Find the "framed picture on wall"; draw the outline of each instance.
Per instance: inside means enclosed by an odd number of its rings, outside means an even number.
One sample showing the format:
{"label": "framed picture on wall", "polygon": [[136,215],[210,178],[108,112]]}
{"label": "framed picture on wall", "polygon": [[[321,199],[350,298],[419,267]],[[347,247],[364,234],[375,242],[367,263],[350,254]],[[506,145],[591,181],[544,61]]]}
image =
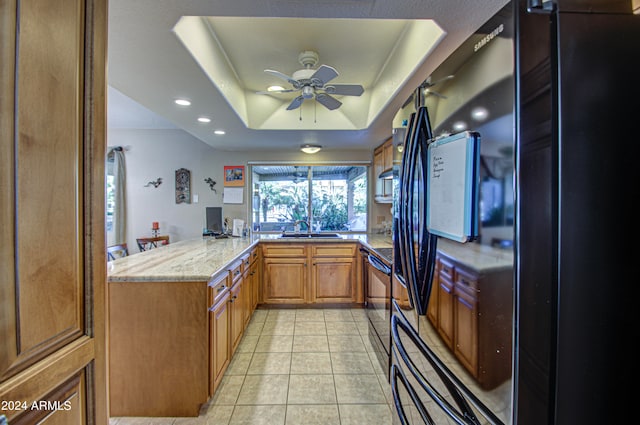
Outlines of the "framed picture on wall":
{"label": "framed picture on wall", "polygon": [[176,204],[184,203],[191,204],[190,183],[190,179],[191,175],[189,169],[181,168],[175,171],[175,194]]}
{"label": "framed picture on wall", "polygon": [[224,186],[244,186],[245,178],[245,166],[224,166]]}

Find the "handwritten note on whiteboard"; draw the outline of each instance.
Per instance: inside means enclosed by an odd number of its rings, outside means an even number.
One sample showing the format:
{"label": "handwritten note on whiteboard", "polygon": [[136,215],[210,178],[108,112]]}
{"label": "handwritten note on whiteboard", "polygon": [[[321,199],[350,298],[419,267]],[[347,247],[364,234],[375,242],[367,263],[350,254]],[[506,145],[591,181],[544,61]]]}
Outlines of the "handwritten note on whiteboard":
{"label": "handwritten note on whiteboard", "polygon": [[427,229],[431,233],[460,242],[467,242],[478,236],[478,209],[480,137],[478,133],[468,131],[441,138],[428,145],[427,184]]}

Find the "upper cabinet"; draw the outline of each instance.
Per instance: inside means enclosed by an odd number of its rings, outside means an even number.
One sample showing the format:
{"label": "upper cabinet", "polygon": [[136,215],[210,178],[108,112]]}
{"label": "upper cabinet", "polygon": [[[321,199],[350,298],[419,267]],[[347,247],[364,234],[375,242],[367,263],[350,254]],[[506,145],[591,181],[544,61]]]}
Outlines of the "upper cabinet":
{"label": "upper cabinet", "polygon": [[393,139],[390,138],[374,150],[374,170],[375,192],[375,201],[379,203],[392,203],[392,189],[393,189],[391,176],[389,173],[389,178],[380,178],[380,175],[384,172],[391,172],[393,165]]}

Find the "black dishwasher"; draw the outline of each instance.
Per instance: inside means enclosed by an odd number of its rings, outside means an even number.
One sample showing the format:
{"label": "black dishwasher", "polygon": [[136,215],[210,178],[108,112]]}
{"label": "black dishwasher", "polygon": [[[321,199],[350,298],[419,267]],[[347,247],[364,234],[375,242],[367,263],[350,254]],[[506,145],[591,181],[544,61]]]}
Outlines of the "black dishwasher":
{"label": "black dishwasher", "polygon": [[363,258],[363,270],[365,303],[369,326],[369,331],[368,333],[370,341],[375,350],[375,353],[388,379],[388,374],[390,366],[390,329],[391,299],[391,265],[389,261],[384,259],[375,252],[361,249],[361,253]]}

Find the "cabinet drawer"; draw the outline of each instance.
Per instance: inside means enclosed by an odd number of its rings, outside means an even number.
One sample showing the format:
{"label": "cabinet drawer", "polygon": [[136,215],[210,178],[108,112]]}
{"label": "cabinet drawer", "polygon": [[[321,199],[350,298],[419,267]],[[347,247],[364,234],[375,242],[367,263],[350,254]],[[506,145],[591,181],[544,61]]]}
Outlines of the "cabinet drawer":
{"label": "cabinet drawer", "polygon": [[228,291],[229,285],[228,286],[229,273],[220,273],[210,279],[208,283],[209,293],[209,305],[211,306],[217,303]]}
{"label": "cabinet drawer", "polygon": [[453,280],[454,271],[454,267],[453,263],[448,261],[448,260],[441,258],[439,258],[437,262],[438,268],[439,273],[446,276],[447,277],[451,280]]}
{"label": "cabinet drawer", "polygon": [[478,287],[478,277],[465,271],[458,268],[455,275],[456,276],[455,281],[457,287],[462,288],[468,291],[473,294],[477,293]]}
{"label": "cabinet drawer", "polygon": [[356,250],[356,244],[347,244],[343,243],[337,244],[324,244],[317,244],[312,246],[312,257],[354,257]]}
{"label": "cabinet drawer", "polygon": [[251,257],[249,252],[241,257],[242,267],[242,271],[243,273],[249,270],[251,263]]}
{"label": "cabinet drawer", "polygon": [[263,255],[266,257],[297,257],[306,256],[307,252],[307,248],[305,244],[287,244],[276,243],[272,244],[264,244],[262,248],[263,250]]}
{"label": "cabinet drawer", "polygon": [[243,262],[240,260],[237,261],[229,265],[227,269],[230,275],[233,282],[234,282],[242,276],[242,268]]}
{"label": "cabinet drawer", "polygon": [[250,262],[253,263],[259,259],[259,252],[260,252],[258,247],[254,247],[250,252]]}

